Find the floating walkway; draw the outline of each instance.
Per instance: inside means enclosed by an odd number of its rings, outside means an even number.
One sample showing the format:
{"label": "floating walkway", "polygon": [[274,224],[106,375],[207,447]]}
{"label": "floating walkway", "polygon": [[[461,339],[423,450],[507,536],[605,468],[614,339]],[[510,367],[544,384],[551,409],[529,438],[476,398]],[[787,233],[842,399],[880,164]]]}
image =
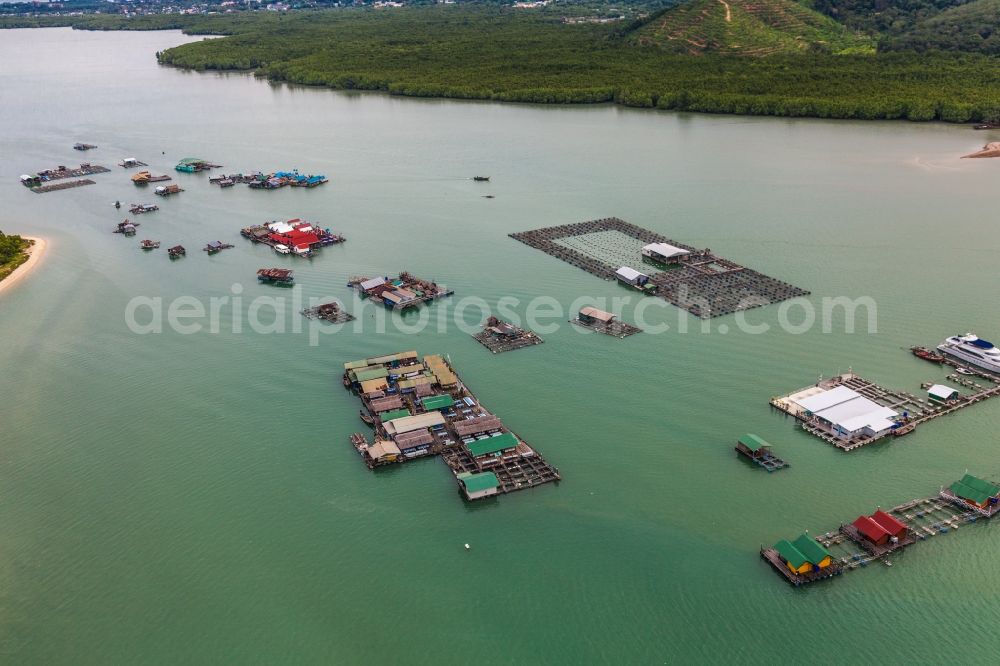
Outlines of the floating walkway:
{"label": "floating walkway", "polygon": [[708,249],[698,250],[617,218],[607,218],[593,221],[538,229],[510,234],[512,238],[576,266],[605,280],[616,280],[616,272],[623,266],[635,266],[650,262],[644,258],[643,246],[661,243],[670,245],[684,255],[684,260],[667,265],[653,264],[657,271],[650,270],[650,283],[656,286],[656,295],[700,318],[708,319],[805,295],[809,292],[782,281],[767,276],[715,255]]}
{"label": "floating walkway", "polygon": [[[1000,485],[966,475],[962,479],[941,490],[938,495],[908,501],[886,511],[880,510],[871,516],[887,527],[884,535],[877,524],[866,536],[856,525],[864,523],[868,517],[863,516],[853,523],[842,524],[838,528],[813,537],[832,558],[828,566],[813,569],[803,575],[792,570],[800,563],[783,558],[776,547],[761,547],[760,555],[791,583],[797,586],[861,568],[877,561],[892,567],[889,556],[921,541],[956,531],[962,526],[995,516],[1000,510]],[[891,534],[893,524],[901,528]]]}
{"label": "floating walkway", "polygon": [[350,441],[370,470],[432,456],[440,456],[452,472],[461,493],[469,501],[531,488],[561,479],[560,472],[521,437],[509,430],[497,416],[487,411],[456,374],[449,361],[436,354],[420,358],[414,350],[346,363],[343,383],[360,397],[363,407],[359,417],[375,431],[373,443],[360,433],[351,434]]}

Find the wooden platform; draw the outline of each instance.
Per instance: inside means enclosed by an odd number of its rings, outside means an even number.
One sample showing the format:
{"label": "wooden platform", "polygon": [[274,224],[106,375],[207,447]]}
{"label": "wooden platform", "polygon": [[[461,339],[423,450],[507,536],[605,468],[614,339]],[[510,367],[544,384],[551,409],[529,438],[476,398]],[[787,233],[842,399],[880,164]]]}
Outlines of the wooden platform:
{"label": "wooden platform", "polygon": [[334,302],[330,302],[302,310],[301,314],[308,319],[323,320],[335,324],[347,323],[356,320],[354,316],[344,311],[340,303]]}
{"label": "wooden platform", "polygon": [[95,181],[88,179],[82,179],[73,181],[56,183],[49,185],[38,186],[30,188],[32,192],[39,193],[44,193],[63,190],[95,184]]}
{"label": "wooden platform", "polygon": [[508,322],[499,322],[513,331],[513,335],[502,335],[491,329],[489,320],[482,331],[472,337],[495,354],[507,352],[541,344],[545,341],[535,333],[519,328]]}
{"label": "wooden platform", "polygon": [[622,322],[616,320],[608,323],[600,322],[587,323],[575,318],[569,322],[578,326],[592,330],[596,332],[623,339],[624,338],[642,332],[638,327]]}
{"label": "wooden platform", "polygon": [[878,404],[909,415],[898,434],[907,434],[926,422],[1000,395],[1000,378],[982,374],[982,378],[997,382],[984,386],[967,379],[963,382],[960,375],[949,375],[948,379],[974,391],[954,403],[937,403],[926,397],[920,397],[909,392],[889,389],[867,380],[850,371],[821,381],[809,387],[804,387],[785,395],[772,398],[769,402],[771,406],[799,420],[804,430],[843,451],[849,452],[897,434],[897,430],[892,430],[871,436],[846,439],[837,436],[816,419],[803,412],[787,398],[815,387],[828,390],[837,386],[845,386]]}

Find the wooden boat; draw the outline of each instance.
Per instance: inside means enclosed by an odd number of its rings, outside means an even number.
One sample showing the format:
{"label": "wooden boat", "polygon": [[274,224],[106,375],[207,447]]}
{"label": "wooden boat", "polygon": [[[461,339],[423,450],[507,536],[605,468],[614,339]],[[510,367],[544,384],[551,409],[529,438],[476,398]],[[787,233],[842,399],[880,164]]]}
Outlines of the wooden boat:
{"label": "wooden boat", "polygon": [[220,241],[212,241],[207,244],[203,250],[207,252],[209,255],[213,255],[225,249],[229,249],[235,247],[230,244],[225,244]]}
{"label": "wooden boat", "polygon": [[151,240],[142,240],[140,243],[140,248],[145,251],[157,249],[160,247],[160,242]]}
{"label": "wooden boat", "polygon": [[911,348],[912,353],[919,358],[933,362],[942,363],[945,359],[943,355],[924,347],[918,347],[920,346]]}
{"label": "wooden boat", "polygon": [[959,374],[967,375],[972,376],[976,374],[976,373],[966,368],[962,367],[957,367],[956,370]]}
{"label": "wooden boat", "polygon": [[362,421],[364,421],[368,426],[374,427],[375,422],[373,418],[369,415],[364,413],[364,411],[359,411],[359,415]]}
{"label": "wooden boat", "polygon": [[475,176],[474,175],[473,180],[477,182],[487,182],[491,179],[490,178],[489,176]]}
{"label": "wooden boat", "polygon": [[158,210],[158,206],[154,204],[134,204],[130,206],[130,212],[134,215],[142,214],[152,212]]}
{"label": "wooden boat", "polygon": [[97,148],[97,146],[92,144],[80,143],[75,143],[73,149],[79,151],[85,151]]}
{"label": "wooden boat", "polygon": [[899,437],[904,436],[914,431],[916,427],[916,423],[908,423],[892,431],[892,435],[895,437]]}

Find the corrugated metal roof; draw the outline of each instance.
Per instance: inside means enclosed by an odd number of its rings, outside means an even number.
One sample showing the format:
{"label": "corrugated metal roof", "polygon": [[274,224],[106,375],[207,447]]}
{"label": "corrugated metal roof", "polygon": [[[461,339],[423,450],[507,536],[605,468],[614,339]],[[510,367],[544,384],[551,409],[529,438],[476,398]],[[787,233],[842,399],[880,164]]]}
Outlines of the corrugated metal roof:
{"label": "corrugated metal roof", "polygon": [[774,548],[784,560],[797,569],[807,562],[808,560],[794,545],[787,540],[783,539],[773,545]]}
{"label": "corrugated metal roof", "polygon": [[444,424],[445,420],[442,414],[436,411],[413,416],[409,416],[388,421],[384,423],[384,427],[389,434],[398,434]]}
{"label": "corrugated metal roof", "polygon": [[449,395],[436,395],[423,398],[421,403],[425,410],[435,410],[447,408],[454,405],[454,399]]}
{"label": "corrugated metal roof", "polygon": [[871,518],[867,516],[859,516],[852,524],[865,537],[872,541],[877,541],[889,535],[889,532]]}
{"label": "corrugated metal roof", "polygon": [[746,434],[738,438],[738,441],[752,451],[756,451],[762,447],[770,446],[770,444],[755,434]]}
{"label": "corrugated metal roof", "polygon": [[933,384],[927,391],[930,396],[942,400],[949,400],[959,392],[957,390],[941,384]]}
{"label": "corrugated metal roof", "polygon": [[375,367],[373,368],[363,369],[355,371],[355,377],[357,381],[362,382],[378,378],[384,378],[388,376],[388,370],[383,367]]}
{"label": "corrugated metal roof", "polygon": [[399,408],[403,406],[403,399],[399,396],[390,396],[384,398],[376,399],[371,402],[371,407],[374,412],[382,412]]}
{"label": "corrugated metal roof", "polygon": [[467,445],[469,452],[475,457],[487,455],[499,452],[508,449],[516,447],[519,443],[517,439],[513,434],[508,432],[471,443]]}
{"label": "corrugated metal roof", "polygon": [[909,529],[906,525],[894,517],[883,511],[879,510],[871,515],[871,519],[892,535],[899,536],[901,532],[905,532]]}
{"label": "corrugated metal roof", "polygon": [[455,423],[454,428],[456,432],[459,436],[463,436],[477,434],[502,428],[502,421],[497,417],[492,415],[488,415]]}
{"label": "corrugated metal roof", "polygon": [[399,455],[400,451],[396,444],[390,441],[382,440],[377,441],[368,448],[368,454],[373,460],[377,460],[387,455]]}
{"label": "corrugated metal roof", "polygon": [[377,277],[360,282],[359,287],[363,290],[368,290],[386,283],[385,277]]}
{"label": "corrugated metal roof", "polygon": [[615,315],[611,313],[603,311],[591,306],[586,306],[579,311],[580,315],[606,322],[614,319]]}
{"label": "corrugated metal roof", "polygon": [[366,394],[386,388],[387,384],[384,378],[378,378],[369,380],[360,383],[362,393]]}
{"label": "corrugated metal roof", "polygon": [[616,271],[616,274],[620,277],[631,282],[641,277],[649,277],[644,274],[628,266],[623,266]]}
{"label": "corrugated metal roof", "polygon": [[806,533],[804,533],[793,542],[795,548],[805,555],[809,562],[818,566],[821,561],[826,558],[831,556],[827,549],[820,544]]}
{"label": "corrugated metal roof", "polygon": [[406,409],[397,409],[395,410],[389,411],[379,414],[379,417],[383,422],[405,417],[410,416],[410,412]]}
{"label": "corrugated metal roof", "polygon": [[468,492],[477,492],[494,488],[498,488],[500,484],[499,480],[493,472],[485,472],[481,473],[464,473],[457,476]]}
{"label": "corrugated metal roof", "polygon": [[815,413],[841,403],[861,397],[859,393],[848,387],[842,385],[795,401],[798,405],[807,410]]}
{"label": "corrugated metal roof", "polygon": [[433,436],[428,430],[421,430],[408,433],[399,434],[394,438],[401,451],[418,447],[430,444],[435,440]]}
{"label": "corrugated metal roof", "polygon": [[683,255],[690,254],[690,251],[678,247],[667,243],[653,243],[647,245],[642,248],[644,254],[649,252],[653,252],[666,258]]}

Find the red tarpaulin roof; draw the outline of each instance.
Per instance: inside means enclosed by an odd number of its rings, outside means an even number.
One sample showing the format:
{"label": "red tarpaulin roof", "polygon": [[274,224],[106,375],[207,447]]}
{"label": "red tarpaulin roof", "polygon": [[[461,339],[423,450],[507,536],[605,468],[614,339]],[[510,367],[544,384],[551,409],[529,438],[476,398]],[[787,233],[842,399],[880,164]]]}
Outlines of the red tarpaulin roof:
{"label": "red tarpaulin roof", "polygon": [[877,541],[889,535],[889,533],[871,518],[867,516],[860,516],[851,524],[864,536],[870,540]]}
{"label": "red tarpaulin roof", "polygon": [[899,536],[901,532],[905,532],[908,530],[907,526],[897,519],[880,510],[871,515],[871,519],[888,532],[895,536]]}

